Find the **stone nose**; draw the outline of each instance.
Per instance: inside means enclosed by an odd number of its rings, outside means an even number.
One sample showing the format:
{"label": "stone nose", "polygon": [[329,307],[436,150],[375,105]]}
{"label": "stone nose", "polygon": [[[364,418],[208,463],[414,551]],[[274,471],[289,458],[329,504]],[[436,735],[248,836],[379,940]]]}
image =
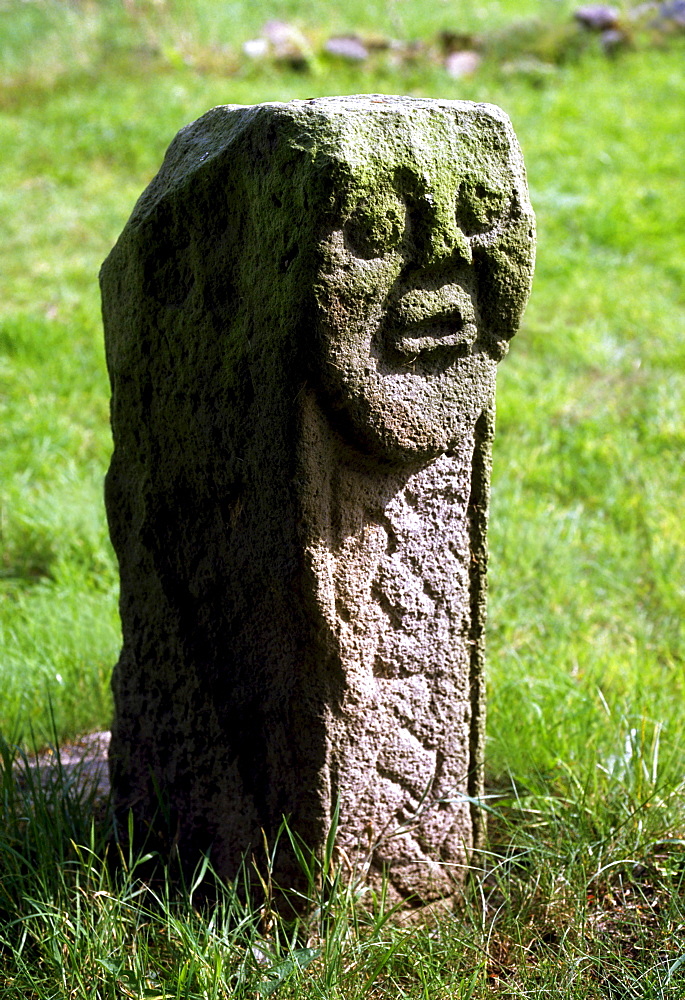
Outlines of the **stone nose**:
{"label": "stone nose", "polygon": [[457,225],[455,207],[452,203],[443,203],[429,196],[420,203],[412,214],[413,254],[413,263],[422,267],[433,266],[445,263],[472,263],[473,257],[469,240]]}

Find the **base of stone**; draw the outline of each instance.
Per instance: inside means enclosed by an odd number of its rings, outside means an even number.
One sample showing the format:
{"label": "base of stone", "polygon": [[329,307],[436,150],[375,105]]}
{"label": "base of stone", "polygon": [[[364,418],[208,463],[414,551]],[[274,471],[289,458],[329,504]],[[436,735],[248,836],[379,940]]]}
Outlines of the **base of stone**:
{"label": "base of stone", "polygon": [[[26,789],[30,780],[37,780],[46,791],[61,779],[63,786],[68,783],[75,792],[93,796],[92,802],[95,807],[102,807],[110,798],[110,784],[108,764],[110,731],[99,731],[79,736],[59,746],[58,750],[52,747],[19,759],[14,763],[18,783]],[[389,906],[398,908],[391,918],[393,923],[402,926],[424,926],[438,923],[454,912],[460,893],[458,883],[464,881],[467,865],[461,877],[455,877],[454,892],[417,905],[417,901],[403,897],[368,860],[352,865],[347,857],[341,865],[349,867],[349,877],[368,886],[378,894],[383,894]]]}

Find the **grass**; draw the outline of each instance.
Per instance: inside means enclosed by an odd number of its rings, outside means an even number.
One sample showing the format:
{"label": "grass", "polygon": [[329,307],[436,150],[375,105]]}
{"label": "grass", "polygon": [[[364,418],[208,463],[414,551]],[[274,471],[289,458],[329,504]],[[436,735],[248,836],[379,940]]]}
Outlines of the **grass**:
{"label": "grass", "polygon": [[[318,40],[329,30],[356,28],[425,39],[456,23],[453,9],[441,4],[251,6],[198,0],[184,4],[4,1],[0,141],[13,154],[0,160],[0,270],[5,278],[0,318],[0,731],[5,739],[0,826],[0,983],[7,998],[152,996],[156,990],[178,998],[243,996],[324,997],[677,997],[682,996],[685,853],[683,799],[685,530],[682,519],[685,380],[685,240],[682,40],[657,51],[643,46],[607,60],[595,44],[579,56],[512,73],[499,35],[500,56],[470,79],[452,80],[429,48],[416,62],[348,66],[320,60],[311,74],[242,59],[238,46],[269,16],[294,17]],[[491,531],[488,763],[490,845],[454,912],[408,927],[382,900],[338,877],[323,927],[291,926],[224,887],[214,913],[204,912],[191,892],[146,879],[145,869],[66,775],[52,790],[15,786],[13,746],[59,740],[109,723],[108,674],[118,654],[117,576],[104,522],[101,487],[110,445],[96,273],[176,130],[211,106],[365,90],[494,101],[508,110],[524,148],[539,228],[537,283],[521,330],[500,370]],[[458,26],[483,33],[530,14],[563,26],[569,7],[505,3],[462,8]]]}
{"label": "grass", "polygon": [[[359,873],[350,873],[337,858],[331,842],[318,865],[295,841],[309,885],[307,913],[291,920],[272,907],[274,888],[267,881],[262,899],[246,901],[238,886],[216,884],[205,862],[186,885],[170,881],[173,864],[150,876],[150,856],[130,853],[130,830],[115,834],[93,816],[94,804],[79,782],[58,767],[53,783],[40,783],[28,760],[3,746],[0,860],[0,978],[6,999],[59,997],[197,1000],[258,997],[317,998],[413,997],[418,998],[542,997],[550,994],[572,998],[679,998],[685,986],[682,933],[685,911],[683,842],[668,836],[681,803],[662,774],[658,740],[636,733],[599,791],[569,780],[565,794],[511,794],[490,806],[490,844],[459,899],[443,910],[417,915],[391,907],[382,890],[370,891]],[[215,894],[211,908],[202,902],[208,883]]]}

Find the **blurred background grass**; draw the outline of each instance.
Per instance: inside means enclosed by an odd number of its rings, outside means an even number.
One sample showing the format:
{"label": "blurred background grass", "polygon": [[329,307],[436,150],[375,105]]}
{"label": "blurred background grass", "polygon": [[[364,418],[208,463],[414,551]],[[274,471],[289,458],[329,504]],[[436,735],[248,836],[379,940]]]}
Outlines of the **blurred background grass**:
{"label": "blurred background grass", "polygon": [[[609,57],[599,35],[581,32],[564,2],[431,3],[220,3],[216,1],[4,0],[0,7],[0,142],[0,272],[4,276],[0,315],[0,731],[12,739],[49,738],[51,702],[59,737],[109,725],[108,678],[118,653],[117,574],[106,532],[101,486],[111,446],[96,272],[178,128],[216,104],[286,100],[334,93],[381,92],[491,101],[508,111],[523,147],[540,230],[535,288],[522,329],[500,371],[491,532],[488,780],[553,781],[569,769],[583,782],[619,765],[635,732],[650,746],[658,730],[663,750],[660,760],[675,782],[683,776],[684,653],[682,620],[685,538],[682,515],[685,370],[684,74],[682,37],[642,22]],[[307,43],[305,60],[249,59],[240,48],[270,17],[293,21]],[[322,45],[337,30],[396,40],[359,64],[327,56]],[[482,63],[471,76],[454,79],[444,65],[450,43],[441,31],[463,36],[460,45],[481,52]],[[623,6],[623,24],[634,25]]]}

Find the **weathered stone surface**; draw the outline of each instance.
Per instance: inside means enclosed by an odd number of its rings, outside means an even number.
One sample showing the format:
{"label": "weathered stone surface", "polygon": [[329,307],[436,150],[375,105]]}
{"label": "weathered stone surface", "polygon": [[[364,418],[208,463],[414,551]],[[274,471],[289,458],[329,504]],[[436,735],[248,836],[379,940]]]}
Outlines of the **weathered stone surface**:
{"label": "weathered stone surface", "polygon": [[[161,798],[183,856],[209,848],[218,871],[231,877],[245,851],[259,851],[263,831],[272,840],[283,814],[312,847],[322,847],[336,801],[340,803],[339,845],[354,859],[372,851],[372,872],[387,866],[396,893],[428,899],[450,892],[480,835],[481,816],[472,804],[482,780],[486,524],[496,365],[516,329],[530,286],[535,238],[521,155],[507,117],[493,105],[366,96],[215,109],[178,133],[159,173],[141,197],[101,276],[115,448],[106,484],[107,512],[120,567],[124,645],[112,680],[116,707],[109,761],[116,803],[150,822]],[[285,853],[278,874],[283,881],[296,878]]]}

